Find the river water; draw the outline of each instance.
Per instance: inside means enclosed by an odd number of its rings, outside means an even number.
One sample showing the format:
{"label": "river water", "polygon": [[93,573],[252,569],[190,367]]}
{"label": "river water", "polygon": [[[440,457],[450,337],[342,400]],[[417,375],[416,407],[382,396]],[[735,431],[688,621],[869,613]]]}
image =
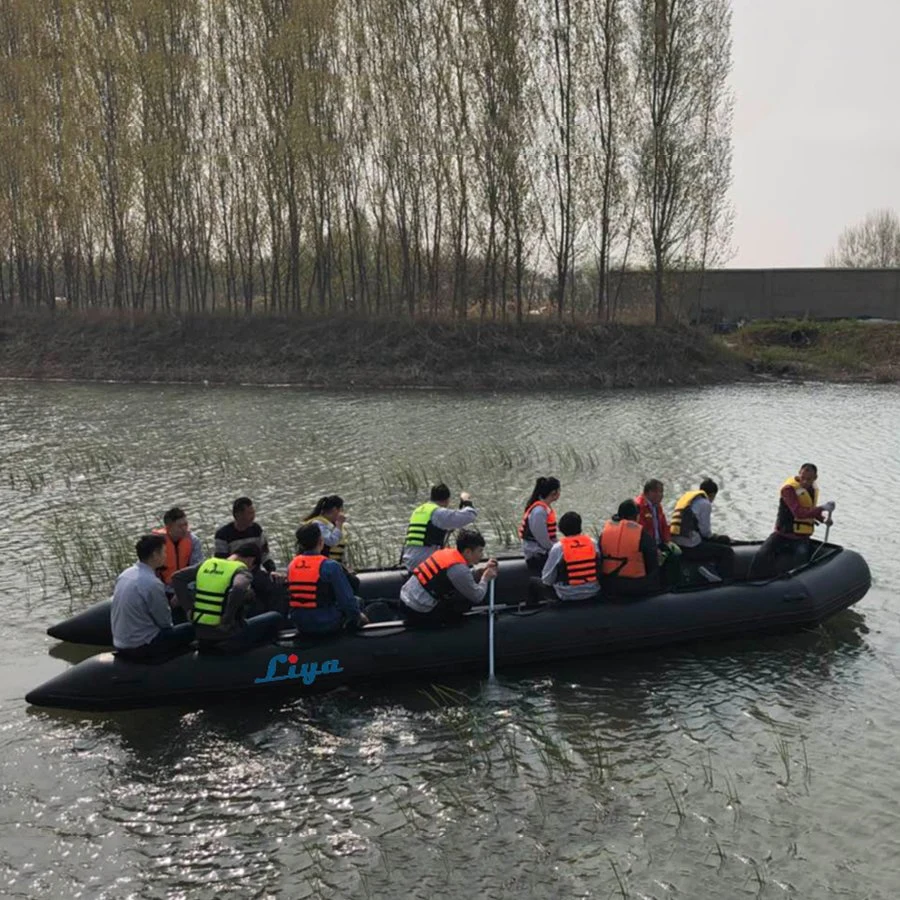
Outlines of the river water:
{"label": "river water", "polygon": [[[900,869],[900,628],[895,520],[886,513],[899,473],[900,391],[894,387],[783,385],[572,395],[331,394],[285,389],[5,383],[0,386],[0,583],[7,619],[0,645],[0,897],[361,897],[894,898]],[[249,493],[283,563],[291,530],[320,494],[338,492],[345,498],[358,562],[394,561],[409,511],[438,477],[474,493],[491,550],[504,549],[536,474],[557,474],[564,484],[558,511],[577,509],[588,523],[601,521],[651,475],[667,482],[667,502],[708,474],[720,482],[713,526],[738,538],[763,538],[772,523],[779,484],[808,458],[818,464],[823,498],[838,501],[831,539],[863,552],[873,572],[873,590],[852,610],[807,633],[695,645],[499,674],[495,686],[475,677],[444,684],[378,685],[268,706],[243,700],[221,707],[98,715],[28,709],[24,693],[80,657],[43,635],[45,627],[109,593],[111,574],[127,560],[127,546],[170,505],[182,504],[207,546],[235,496]]]}

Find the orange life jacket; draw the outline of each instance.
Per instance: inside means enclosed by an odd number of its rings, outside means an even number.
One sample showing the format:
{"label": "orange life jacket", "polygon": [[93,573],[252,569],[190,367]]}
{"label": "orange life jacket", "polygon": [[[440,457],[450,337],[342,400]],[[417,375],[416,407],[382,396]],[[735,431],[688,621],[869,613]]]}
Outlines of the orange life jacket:
{"label": "orange life jacket", "polygon": [[166,560],[166,566],[157,572],[164,584],[169,584],[173,573],[189,565],[192,546],[191,537],[187,535],[176,543],[170,536],[165,528],[154,528],[152,533],[161,535],[165,537]]}
{"label": "orange life jacket", "polygon": [[450,548],[445,548],[437,551],[413,569],[413,573],[428,593],[439,599],[450,594],[456,593],[456,591],[446,572],[454,565],[460,564],[468,566],[466,560],[458,550]]}
{"label": "orange life jacket", "polygon": [[323,555],[297,555],[288,566],[287,581],[290,608],[310,609],[332,605],[334,601],[334,593],[330,584],[321,578],[321,565],[329,558]]}
{"label": "orange life jacket", "polygon": [[598,579],[596,549],[592,540],[585,535],[561,537],[560,542],[562,548],[563,564],[560,568],[560,581],[564,584],[575,586],[590,583],[597,583]]}
{"label": "orange life jacket", "polygon": [[601,537],[602,571],[605,576],[614,576],[626,578],[641,578],[647,575],[643,554],[640,549],[640,542],[643,531],[642,527],[635,521],[625,520],[615,521],[606,521]]}
{"label": "orange life jacket", "polygon": [[555,512],[549,504],[542,500],[537,500],[526,509],[521,523],[519,529],[519,537],[523,540],[535,540],[529,525],[529,516],[534,507],[541,506],[547,510],[547,525],[548,535],[551,542],[555,542],[557,535],[557,523]]}

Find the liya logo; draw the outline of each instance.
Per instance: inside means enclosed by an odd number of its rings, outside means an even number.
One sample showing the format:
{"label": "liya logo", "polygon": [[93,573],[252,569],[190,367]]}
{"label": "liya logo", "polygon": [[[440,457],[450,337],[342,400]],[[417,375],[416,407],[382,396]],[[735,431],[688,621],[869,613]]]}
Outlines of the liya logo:
{"label": "liya logo", "polygon": [[[311,685],[319,675],[335,674],[343,671],[338,659],[327,660],[320,663],[314,661],[301,663],[298,669],[299,657],[295,654],[278,654],[270,658],[266,675],[261,678],[254,679],[254,683],[258,684],[295,679],[302,679],[305,685]],[[284,674],[277,674],[279,667],[285,663],[290,664]]]}

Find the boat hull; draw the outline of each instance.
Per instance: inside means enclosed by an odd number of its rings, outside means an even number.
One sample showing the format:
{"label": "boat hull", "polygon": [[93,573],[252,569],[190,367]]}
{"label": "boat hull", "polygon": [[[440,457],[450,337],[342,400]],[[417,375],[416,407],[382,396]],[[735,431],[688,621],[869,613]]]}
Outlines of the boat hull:
{"label": "boat hull", "polygon": [[[427,683],[440,674],[487,671],[488,617],[483,611],[469,614],[461,625],[433,630],[384,625],[325,639],[266,645],[238,655],[222,656],[190,652],[161,664],[135,663],[106,652],[84,661],[27,694],[26,701],[36,705],[86,710],[111,710],[153,706],[193,705],[249,693],[255,700],[285,692],[300,696],[344,685],[386,679],[412,679]],[[729,584],[661,594],[636,600],[545,604],[535,609],[505,608],[495,619],[495,657],[498,671],[549,660],[603,655],[687,641],[730,637],[813,626],[862,599],[871,584],[868,566],[858,553],[829,546],[815,563],[766,582]],[[508,589],[527,583],[527,572],[520,561],[515,575],[509,575]]]}

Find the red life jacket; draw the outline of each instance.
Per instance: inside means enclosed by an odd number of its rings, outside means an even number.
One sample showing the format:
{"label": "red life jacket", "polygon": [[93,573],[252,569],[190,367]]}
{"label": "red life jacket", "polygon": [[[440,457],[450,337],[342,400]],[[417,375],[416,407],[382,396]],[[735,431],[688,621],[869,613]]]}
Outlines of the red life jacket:
{"label": "red life jacket", "polygon": [[597,560],[596,549],[592,540],[584,534],[575,536],[564,536],[559,540],[562,548],[563,562],[560,568],[560,580],[563,584],[575,586],[590,583],[598,583]]}
{"label": "red life jacket", "polygon": [[459,564],[469,566],[465,559],[457,549],[445,548],[437,551],[413,569],[413,573],[424,588],[430,594],[438,599],[457,592],[447,574],[450,567]]}
{"label": "red life jacket", "polygon": [[529,523],[529,516],[532,510],[538,506],[544,507],[547,511],[547,524],[548,536],[551,542],[555,542],[557,535],[557,528],[555,512],[549,504],[542,500],[537,500],[526,509],[521,523],[519,529],[519,535],[520,539],[534,541],[535,539],[531,531]]}
{"label": "red life jacket", "polygon": [[321,565],[329,558],[323,555],[301,555],[295,556],[288,567],[287,580],[290,609],[313,609],[332,605],[334,601],[334,594],[331,584],[321,578]]}
{"label": "red life jacket", "polygon": [[189,565],[192,546],[192,542],[189,534],[177,542],[173,541],[165,528],[154,528],[152,533],[164,536],[166,553],[166,566],[158,571],[159,576],[164,584],[169,584],[173,573]]}
{"label": "red life jacket", "polygon": [[[650,503],[642,493],[635,500],[639,510],[638,520],[644,531],[657,542],[656,531],[653,524],[653,509]],[[656,517],[659,534],[658,542],[663,543],[669,543],[671,539],[669,526],[662,505],[658,504],[656,508]]]}
{"label": "red life jacket", "polygon": [[625,520],[615,521],[606,521],[601,537],[602,571],[605,576],[614,576],[626,578],[641,578],[647,575],[643,554],[640,549],[640,541],[644,529],[635,521]]}

